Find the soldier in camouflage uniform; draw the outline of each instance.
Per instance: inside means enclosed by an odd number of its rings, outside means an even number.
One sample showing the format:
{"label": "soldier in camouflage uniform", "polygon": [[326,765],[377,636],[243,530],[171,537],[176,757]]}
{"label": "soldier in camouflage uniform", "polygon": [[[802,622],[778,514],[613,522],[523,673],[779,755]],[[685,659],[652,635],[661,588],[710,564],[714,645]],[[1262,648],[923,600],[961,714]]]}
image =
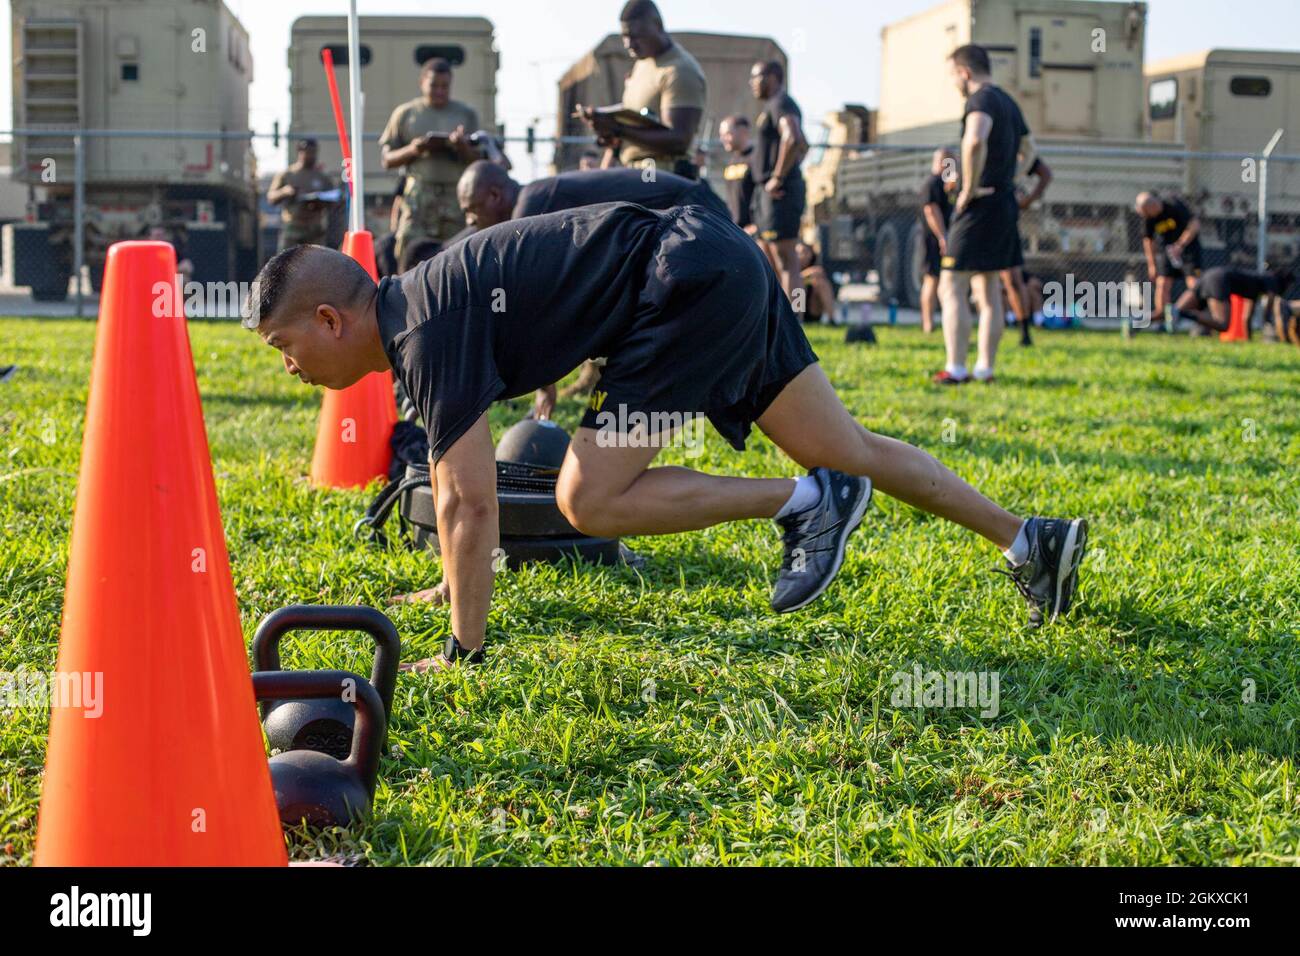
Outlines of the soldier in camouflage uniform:
{"label": "soldier in camouflage uniform", "polygon": [[282,226],[279,243],[279,250],[302,244],[325,244],[328,222],[326,214],[329,204],[323,201],[302,199],[309,195],[333,190],[335,185],[331,177],[317,165],[318,143],[313,139],[302,139],[297,144],[297,162],[274,177],[267,195],[268,203],[282,207]]}
{"label": "soldier in camouflage uniform", "polygon": [[482,156],[470,141],[471,134],[478,129],[479,117],[472,108],[450,98],[453,71],[445,59],[435,58],[424,63],[420,74],[421,96],[397,106],[380,138],[384,169],[404,167],[407,176],[402,208],[396,234],[396,255],[399,262],[406,248],[418,240],[427,238],[443,242],[464,228],[465,223],[456,194],[456,186],[465,167]]}

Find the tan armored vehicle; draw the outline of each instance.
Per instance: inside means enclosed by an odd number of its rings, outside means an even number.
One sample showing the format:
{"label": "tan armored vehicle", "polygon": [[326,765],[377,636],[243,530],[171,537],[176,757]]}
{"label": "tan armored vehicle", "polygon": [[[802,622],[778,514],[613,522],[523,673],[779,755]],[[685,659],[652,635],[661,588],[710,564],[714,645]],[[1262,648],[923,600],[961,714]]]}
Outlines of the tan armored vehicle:
{"label": "tan armored vehicle", "polygon": [[[741,114],[752,118],[759,111],[748,84],[750,69],[757,60],[775,60],[786,66],[786,54],[774,40],[764,37],[670,31],[672,37],[698,61],[705,74],[708,85],[708,102],[700,127],[700,139],[716,141],[719,123],[728,115]],[[569,69],[560,80],[557,127],[562,137],[585,137],[590,135],[589,127],[572,117],[576,105],[603,106],[620,103],[625,79],[633,64],[618,34],[610,34]],[[557,172],[576,168],[584,146],[570,143],[557,147],[555,162]],[[722,169],[728,160],[719,146],[708,153],[707,176],[713,184],[721,183]]]}
{"label": "tan armored vehicle", "polygon": [[[367,226],[377,235],[388,231],[389,208],[399,173],[383,169],[377,140],[395,106],[419,96],[419,66],[432,57],[446,58],[455,69],[452,97],[476,109],[483,127],[495,131],[496,79],[499,61],[495,46],[493,24],[485,18],[428,16],[360,16],[359,22],[366,143],[363,160]],[[292,26],[289,54],[291,78],[291,118],[285,165],[293,161],[294,142],[303,135],[315,134],[320,140],[319,162],[337,177],[341,169],[341,157],[322,59],[322,49],[330,47],[336,67],[336,78],[351,136],[347,19],[343,16],[305,16],[297,19]]]}
{"label": "tan armored vehicle", "polygon": [[[253,70],[247,32],[226,6],[217,0],[12,0],[13,118],[15,128],[42,131],[15,137],[13,177],[28,187],[28,222],[5,226],[5,269],[12,284],[31,287],[38,299],[64,299],[73,262],[74,130],[248,132],[248,90]],[[139,236],[153,225],[184,241],[198,282],[251,278],[257,266],[256,209],[248,138],[159,138],[85,137],[85,258],[97,288],[109,243]]]}

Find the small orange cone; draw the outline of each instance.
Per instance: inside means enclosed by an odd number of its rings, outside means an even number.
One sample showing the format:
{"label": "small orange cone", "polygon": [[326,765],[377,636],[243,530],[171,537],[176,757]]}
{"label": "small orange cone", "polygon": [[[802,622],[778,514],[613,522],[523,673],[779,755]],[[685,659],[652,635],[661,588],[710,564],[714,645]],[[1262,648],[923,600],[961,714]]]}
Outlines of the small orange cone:
{"label": "small orange cone", "polygon": [[[335,488],[361,488],[373,480],[387,478],[392,455],[390,441],[397,416],[391,371],[371,373],[342,391],[326,390],[323,399],[311,469],[311,482],[318,487]],[[378,281],[372,233],[366,231],[346,233],[342,251],[360,263],[374,280]]]}
{"label": "small orange cone", "polygon": [[1246,310],[1246,300],[1237,295],[1230,295],[1230,316],[1229,329],[1219,334],[1220,341],[1241,341],[1250,339],[1248,324],[1249,317]]}
{"label": "small orange cone", "polygon": [[87,409],[57,669],[50,682],[51,720],[35,854],[37,866],[276,866],[287,863],[253,692],[220,517],[185,318],[177,314],[176,257],[170,243],[122,241],[109,249]]}

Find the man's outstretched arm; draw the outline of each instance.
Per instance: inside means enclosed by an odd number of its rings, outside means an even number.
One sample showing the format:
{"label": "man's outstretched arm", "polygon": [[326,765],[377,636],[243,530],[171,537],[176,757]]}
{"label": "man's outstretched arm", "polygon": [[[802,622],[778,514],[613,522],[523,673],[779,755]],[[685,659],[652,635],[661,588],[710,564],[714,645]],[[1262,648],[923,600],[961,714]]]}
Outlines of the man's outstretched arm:
{"label": "man's outstretched arm", "polygon": [[493,585],[495,552],[499,545],[498,511],[494,447],[485,412],[472,427],[455,442],[433,469],[438,531],[445,580],[450,590],[452,632],[462,647],[473,650],[483,644]]}

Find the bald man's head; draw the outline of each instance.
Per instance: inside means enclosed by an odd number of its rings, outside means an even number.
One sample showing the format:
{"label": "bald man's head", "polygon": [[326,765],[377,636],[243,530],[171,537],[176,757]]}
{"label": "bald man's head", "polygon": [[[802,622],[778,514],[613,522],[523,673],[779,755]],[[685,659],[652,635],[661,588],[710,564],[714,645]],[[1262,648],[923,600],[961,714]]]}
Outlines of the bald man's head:
{"label": "bald man's head", "polygon": [[521,187],[501,165],[484,160],[480,160],[468,165],[457,185],[458,202],[468,225],[486,228],[510,219]]}
{"label": "bald man's head", "polygon": [[334,250],[314,245],[302,245],[289,248],[272,258],[255,278],[242,324],[257,331],[267,343],[281,350],[287,371],[307,383],[337,389],[348,387],[375,369],[373,344],[377,334],[373,314],[377,287],[363,267],[352,258]]}
{"label": "bald man's head", "polygon": [[1135,209],[1141,217],[1151,219],[1163,212],[1163,204],[1158,195],[1152,192],[1145,191],[1138,194],[1135,200]]}
{"label": "bald man's head", "polygon": [[955,161],[953,151],[945,147],[940,147],[933,152],[932,159],[931,172],[935,175],[942,175],[949,170],[955,170]]}

